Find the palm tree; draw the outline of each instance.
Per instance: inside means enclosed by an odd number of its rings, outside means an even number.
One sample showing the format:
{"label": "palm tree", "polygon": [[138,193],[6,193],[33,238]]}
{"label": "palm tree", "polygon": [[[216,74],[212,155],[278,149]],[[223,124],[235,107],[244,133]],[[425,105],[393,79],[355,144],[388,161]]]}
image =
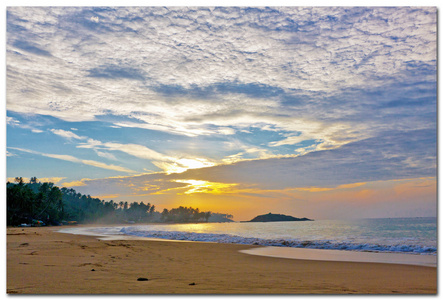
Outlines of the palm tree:
{"label": "palm tree", "polygon": [[24,183],[24,181],[22,177],[15,177],[15,183],[16,181],[19,185],[23,185]]}
{"label": "palm tree", "polygon": [[205,215],[205,219],[207,223],[211,215],[211,212],[206,212]]}

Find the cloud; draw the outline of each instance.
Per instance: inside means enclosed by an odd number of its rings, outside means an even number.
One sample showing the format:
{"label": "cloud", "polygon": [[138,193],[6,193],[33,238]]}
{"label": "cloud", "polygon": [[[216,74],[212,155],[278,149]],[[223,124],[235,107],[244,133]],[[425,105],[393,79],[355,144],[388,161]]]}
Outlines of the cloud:
{"label": "cloud", "polygon": [[[360,90],[358,97],[373,88],[389,90],[389,86],[401,83],[405,85],[416,82],[435,82],[436,58],[436,12],[434,8],[300,8],[294,7],[272,8],[169,8],[151,7],[85,8],[25,8],[8,7],[7,82],[8,110],[24,113],[34,113],[50,115],[69,121],[95,120],[97,116],[108,114],[131,116],[141,121],[121,125],[167,131],[192,136],[206,134],[232,134],[234,127],[227,131],[216,127],[251,125],[251,121],[266,117],[281,128],[291,126],[279,119],[282,113],[289,119],[303,118],[323,122],[323,117],[354,115],[363,111],[365,107],[352,100],[339,102],[331,109],[332,103],[321,99],[336,97],[349,90]],[[51,56],[35,55],[30,49],[45,49]]]}
{"label": "cloud", "polygon": [[12,126],[16,126],[20,125],[20,121],[12,117],[6,116],[6,121],[8,125]]}
{"label": "cloud", "polygon": [[113,177],[98,179],[91,179],[85,178],[79,181],[76,181],[64,183],[64,186],[74,187],[79,192],[93,195],[102,194],[104,190],[109,194],[117,194],[128,197],[140,197],[149,195],[165,193],[170,190],[176,190],[188,186],[188,184],[167,180],[164,178],[165,174],[144,174],[142,175]]}
{"label": "cloud", "polygon": [[29,42],[23,41],[18,40],[14,42],[13,46],[20,49],[30,53],[35,54],[41,56],[51,56],[51,53],[38,47],[28,43]]}
{"label": "cloud", "polygon": [[80,162],[84,164],[89,165],[100,168],[107,169],[115,171],[123,172],[128,173],[136,173],[136,171],[131,170],[127,168],[114,165],[109,165],[104,163],[91,160],[81,160]]}
{"label": "cloud", "polygon": [[30,130],[34,133],[43,133],[44,131],[40,129],[36,128],[44,126],[47,121],[42,121],[35,118],[26,118],[24,123],[20,121],[13,117],[7,116],[6,117],[6,124],[9,126],[23,129]]}
{"label": "cloud", "polygon": [[169,207],[184,203],[201,208],[217,211],[221,208],[234,214],[236,220],[246,220],[264,211],[275,210],[285,211],[289,214],[297,216],[308,216],[315,219],[328,218],[386,217],[423,216],[435,215],[435,199],[436,182],[435,177],[427,178],[412,178],[400,180],[380,180],[363,183],[348,184],[327,188],[290,188],[277,190],[266,189],[262,186],[252,186],[237,184],[230,184],[200,180],[186,180],[170,181],[170,178],[164,178],[162,174],[154,174],[129,177],[108,178],[93,180],[87,179],[83,180],[74,188],[80,192],[96,196],[103,192],[112,193],[114,200],[131,202],[143,200],[155,203],[156,207]]}
{"label": "cloud", "polygon": [[99,22],[99,18],[97,17],[92,17],[89,19],[93,22],[98,23]]}
{"label": "cloud", "polygon": [[92,139],[88,139],[88,141],[77,146],[79,148],[102,149],[113,151],[121,151],[139,158],[150,160],[167,160],[170,159],[166,156],[153,150],[141,145],[133,144],[125,144],[110,142],[106,142],[104,143],[100,141]]}
{"label": "cloud", "polygon": [[76,134],[70,131],[66,131],[61,129],[51,129],[50,131],[53,133],[62,137],[70,140],[75,139],[82,140],[87,138],[88,137],[79,136]]}
{"label": "cloud", "polygon": [[361,182],[359,183],[345,184],[337,186],[337,187],[326,188],[324,187],[312,187],[296,188],[293,190],[299,191],[318,192],[323,192],[335,190],[340,189],[350,189],[362,186],[366,184],[365,182]]}
{"label": "cloud", "polygon": [[89,70],[88,70],[90,78],[91,77],[109,79],[122,79],[145,80],[145,78],[142,74],[143,72],[134,68],[129,68],[112,65],[110,66],[103,66]]}
{"label": "cloud", "polygon": [[[221,165],[197,169],[190,169],[184,172],[168,174],[161,173],[140,175],[90,181],[88,183],[89,188],[95,189],[98,183],[111,185],[118,182],[119,187],[127,191],[137,191],[141,188],[144,194],[156,193],[173,188],[189,186],[201,191],[205,190],[205,186],[226,184],[225,189],[234,183],[236,192],[254,193],[254,190],[272,192],[285,191],[290,193],[299,192],[322,192],[338,190],[349,190],[362,187],[370,182],[396,180],[423,177],[436,177],[435,131],[416,130],[407,133],[399,132],[392,132],[382,137],[372,138],[348,144],[333,150],[312,152],[302,156],[290,158],[274,158],[239,162],[229,165]],[[170,186],[168,182],[173,182],[185,184],[184,186]]]}
{"label": "cloud", "polygon": [[83,161],[71,155],[52,154],[43,153],[39,153],[35,151],[25,151],[25,149],[23,149],[13,148],[13,149],[21,151],[28,152],[34,154],[40,154],[44,156],[57,159],[62,160],[68,161],[76,163],[80,163]]}
{"label": "cloud", "polygon": [[117,158],[112,154],[107,152],[103,152],[95,150],[95,152],[98,156],[112,160],[117,160]]}
{"label": "cloud", "polygon": [[83,180],[81,180],[79,181],[63,182],[62,185],[62,187],[70,188],[75,187],[84,186],[86,185]]}
{"label": "cloud", "polygon": [[189,170],[183,173],[171,176],[177,179],[185,179],[204,180],[213,182],[232,183],[239,183],[258,186],[263,189],[277,189],[315,187],[329,187],[338,185],[372,181],[436,176],[436,130],[416,130],[407,132],[387,132],[382,136],[353,142],[333,150],[311,152],[302,156],[291,158],[277,158],[239,162],[234,164],[194,170]]}
{"label": "cloud", "polygon": [[103,154],[98,150],[119,151],[126,153],[135,157],[152,161],[153,164],[162,170],[168,173],[178,173],[183,172],[189,169],[207,167],[215,165],[215,163],[208,160],[208,159],[200,157],[183,157],[184,153],[180,157],[165,155],[160,153],[145,146],[136,144],[125,144],[110,142],[105,142],[105,143],[92,139],[88,139],[87,143],[81,143],[78,148],[94,149],[98,155],[102,156]]}
{"label": "cloud", "polygon": [[110,165],[96,161],[90,160],[86,160],[80,159],[70,155],[60,154],[54,154],[44,153],[32,150],[14,147],[7,147],[10,149],[33,154],[52,158],[71,162],[76,163],[88,165],[104,169],[127,173],[135,173],[137,172],[124,167],[114,165]]}
{"label": "cloud", "polygon": [[[79,127],[79,132],[52,129],[52,133],[79,143],[78,150],[91,149],[101,158],[115,160],[120,153],[151,162],[167,174],[154,174],[100,181],[84,181],[83,189],[99,186],[111,194],[119,194],[118,188],[140,195],[134,188],[139,185],[145,194],[189,187],[185,181],[193,180],[225,184],[239,183],[246,198],[255,193],[252,187],[268,191],[298,188],[327,189],[331,192],[343,192],[348,184],[435,175],[437,114],[436,51],[437,10],[433,7],[273,7],[269,8],[227,7],[216,8],[154,7],[8,7],[7,12],[7,110],[22,116],[43,115],[74,123],[62,128]],[[139,145],[129,139],[86,137],[81,134],[83,121],[93,121],[129,136],[142,132],[160,141],[155,143],[150,140]],[[64,155],[33,152],[62,160],[130,173],[129,169],[92,160],[80,160],[77,154]],[[24,120],[7,117],[9,128],[25,128]],[[297,197],[286,191],[286,197],[292,201]]]}
{"label": "cloud", "polygon": [[237,184],[230,184],[214,182],[210,182],[201,180],[176,180],[176,182],[185,183],[189,185],[184,188],[188,188],[183,194],[205,193],[206,194],[226,194],[230,192]]}

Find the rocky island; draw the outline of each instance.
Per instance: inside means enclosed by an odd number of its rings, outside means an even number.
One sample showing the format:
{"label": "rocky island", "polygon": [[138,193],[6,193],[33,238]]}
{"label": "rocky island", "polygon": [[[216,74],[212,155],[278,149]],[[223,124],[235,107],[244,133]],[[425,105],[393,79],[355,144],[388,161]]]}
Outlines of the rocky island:
{"label": "rocky island", "polygon": [[245,221],[248,222],[271,222],[290,221],[313,221],[313,220],[306,218],[297,218],[287,215],[280,214],[276,214],[268,213],[270,214],[260,215],[258,216],[249,221]]}

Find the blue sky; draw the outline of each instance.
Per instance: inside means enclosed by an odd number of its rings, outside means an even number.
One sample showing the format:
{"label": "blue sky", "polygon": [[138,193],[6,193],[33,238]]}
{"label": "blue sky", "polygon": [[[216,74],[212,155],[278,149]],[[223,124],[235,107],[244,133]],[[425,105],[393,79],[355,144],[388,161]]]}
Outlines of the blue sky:
{"label": "blue sky", "polygon": [[[355,217],[394,216],[427,216],[435,214],[436,198],[437,92],[436,7],[355,7],[262,7],[8,7],[7,12],[6,63],[7,178],[37,176],[94,196],[117,201],[144,201],[167,207],[179,204],[232,213],[240,219],[275,208],[278,212],[305,213],[314,218],[347,217],[343,213],[330,207],[346,205]],[[336,198],[337,189],[351,193],[342,200]],[[352,201],[364,193],[366,197],[359,207]],[[400,192],[400,187],[409,191],[412,198]],[[326,203],[319,203],[320,199],[331,199]]]}

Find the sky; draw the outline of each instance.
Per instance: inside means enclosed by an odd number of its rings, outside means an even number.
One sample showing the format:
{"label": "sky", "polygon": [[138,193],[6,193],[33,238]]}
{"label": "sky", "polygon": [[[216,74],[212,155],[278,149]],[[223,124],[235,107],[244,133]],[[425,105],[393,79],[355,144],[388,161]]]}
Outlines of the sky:
{"label": "sky", "polygon": [[270,212],[317,219],[437,216],[437,9],[433,7],[29,7],[7,7],[6,26],[6,179],[35,177],[105,200],[152,203],[160,210],[180,206],[197,207],[201,210],[233,214],[236,221],[249,220],[257,215]]}

